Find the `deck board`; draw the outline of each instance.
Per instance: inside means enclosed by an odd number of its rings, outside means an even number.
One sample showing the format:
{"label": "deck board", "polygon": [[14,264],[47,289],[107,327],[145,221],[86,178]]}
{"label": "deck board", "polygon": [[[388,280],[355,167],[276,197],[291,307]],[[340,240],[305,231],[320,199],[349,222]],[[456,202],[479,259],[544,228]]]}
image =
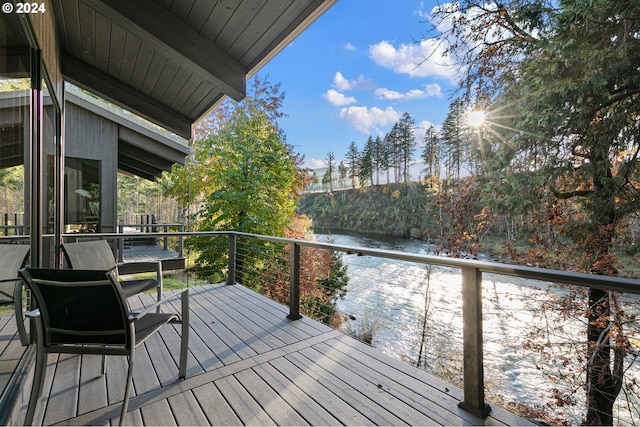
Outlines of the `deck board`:
{"label": "deck board", "polygon": [[[177,325],[168,326],[144,343],[136,355],[133,390],[125,423],[131,425],[475,425],[513,425],[531,424],[497,407],[488,419],[482,420],[458,408],[462,390],[308,318],[292,321],[287,319],[287,308],[239,285],[209,285],[190,288],[191,324],[187,379],[177,379],[180,329]],[[100,375],[100,356],[50,355],[45,388],[46,397],[38,419],[52,425],[115,425],[118,421],[126,377],[126,358],[116,356],[107,357],[107,375]],[[132,306],[153,302],[154,296],[149,294],[130,299]]]}
{"label": "deck board", "polygon": [[193,389],[193,393],[204,412],[210,425],[240,426],[242,423],[219,390],[212,382]]}
{"label": "deck board", "polygon": [[254,370],[261,378],[275,390],[277,390],[281,398],[292,408],[305,419],[306,422],[311,425],[338,425],[339,423],[333,416],[320,405],[312,399],[308,399],[305,393],[304,389],[300,388],[300,384],[296,385],[280,372],[270,363],[266,363],[255,367]]}
{"label": "deck board", "polygon": [[176,395],[169,398],[168,400],[172,413],[177,425],[209,425],[209,422],[200,404],[192,391]]}
{"label": "deck board", "polygon": [[101,371],[102,361],[102,357],[98,355],[84,355],[81,359],[80,382],[83,388],[83,393],[79,395],[78,410],[78,414],[83,414],[107,405],[108,404],[106,378]]}
{"label": "deck board", "polygon": [[145,425],[158,426],[174,426],[178,425],[173,415],[172,408],[167,400],[162,400],[148,405],[141,408],[142,419]]}

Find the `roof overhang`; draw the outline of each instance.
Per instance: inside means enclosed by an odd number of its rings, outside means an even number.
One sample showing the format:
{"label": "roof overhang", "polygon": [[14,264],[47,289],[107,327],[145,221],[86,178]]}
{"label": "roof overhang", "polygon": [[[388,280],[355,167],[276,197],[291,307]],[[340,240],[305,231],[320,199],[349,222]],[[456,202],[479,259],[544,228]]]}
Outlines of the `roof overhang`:
{"label": "roof overhang", "polygon": [[62,74],[66,80],[187,139],[191,137],[192,125],[227,97],[240,101],[246,95],[246,79],[251,76],[338,0],[135,0],[52,0],[61,52]]}
{"label": "roof overhang", "polygon": [[145,179],[152,180],[161,176],[163,171],[170,171],[174,164],[185,164],[185,159],[189,152],[188,141],[152,124],[140,119],[127,111],[108,105],[103,101],[84,93],[79,90],[68,87],[66,90],[65,101],[80,107],[112,122],[117,126],[118,142],[118,169],[123,172],[138,176]]}

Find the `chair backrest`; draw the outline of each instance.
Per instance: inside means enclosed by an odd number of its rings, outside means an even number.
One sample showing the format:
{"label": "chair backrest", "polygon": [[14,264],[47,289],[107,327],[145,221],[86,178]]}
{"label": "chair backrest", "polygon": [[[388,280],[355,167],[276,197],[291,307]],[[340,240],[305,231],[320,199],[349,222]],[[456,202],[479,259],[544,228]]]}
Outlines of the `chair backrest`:
{"label": "chair backrest", "polygon": [[[131,331],[128,320],[129,312],[124,296],[113,271],[79,270],[63,270],[24,268],[18,272],[32,292],[37,302],[44,328],[44,346],[69,347],[91,344],[101,345],[108,344],[130,348],[131,340]],[[75,352],[70,347],[67,352]]]}
{"label": "chair backrest", "polygon": [[14,290],[15,282],[19,279],[18,270],[24,266],[27,260],[30,247],[27,245],[5,244],[0,244],[0,305],[5,305],[14,302]]}
{"label": "chair backrest", "polygon": [[117,265],[111,248],[107,241],[103,240],[92,240],[73,243],[63,243],[62,249],[70,268],[74,269],[89,270],[108,270],[112,269]]}

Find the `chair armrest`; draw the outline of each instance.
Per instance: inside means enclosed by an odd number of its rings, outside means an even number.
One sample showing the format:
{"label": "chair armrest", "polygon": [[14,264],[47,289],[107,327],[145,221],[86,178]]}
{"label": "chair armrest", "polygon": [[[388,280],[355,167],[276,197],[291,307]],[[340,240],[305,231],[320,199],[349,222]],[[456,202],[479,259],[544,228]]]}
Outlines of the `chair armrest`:
{"label": "chair armrest", "polygon": [[189,288],[182,290],[163,299],[151,305],[152,306],[145,307],[144,311],[137,313],[133,313],[129,315],[129,320],[134,322],[145,316],[147,314],[164,304],[180,296],[182,303],[182,309],[183,313],[180,313],[184,316],[185,306],[188,311],[188,294]]}
{"label": "chair armrest", "polygon": [[157,300],[160,301],[162,297],[163,289],[163,269],[161,260],[156,260],[152,261],[136,261],[119,263],[115,266],[120,274],[120,267],[125,267],[126,271],[122,274],[149,272],[156,272],[157,292]]}

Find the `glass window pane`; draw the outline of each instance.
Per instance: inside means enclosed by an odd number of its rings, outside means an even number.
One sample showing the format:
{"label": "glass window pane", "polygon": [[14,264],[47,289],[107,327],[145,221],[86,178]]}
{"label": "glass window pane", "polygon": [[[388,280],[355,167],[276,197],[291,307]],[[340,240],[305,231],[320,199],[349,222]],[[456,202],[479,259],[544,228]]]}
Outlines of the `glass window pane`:
{"label": "glass window pane", "polygon": [[67,157],[65,157],[65,232],[100,232],[100,161]]}
{"label": "glass window pane", "polygon": [[26,150],[30,148],[29,139],[29,123],[30,83],[29,75],[30,61],[29,51],[15,16],[4,16],[0,20],[0,235],[15,235],[24,233],[25,209],[24,201],[25,197],[25,172],[24,163]]}

